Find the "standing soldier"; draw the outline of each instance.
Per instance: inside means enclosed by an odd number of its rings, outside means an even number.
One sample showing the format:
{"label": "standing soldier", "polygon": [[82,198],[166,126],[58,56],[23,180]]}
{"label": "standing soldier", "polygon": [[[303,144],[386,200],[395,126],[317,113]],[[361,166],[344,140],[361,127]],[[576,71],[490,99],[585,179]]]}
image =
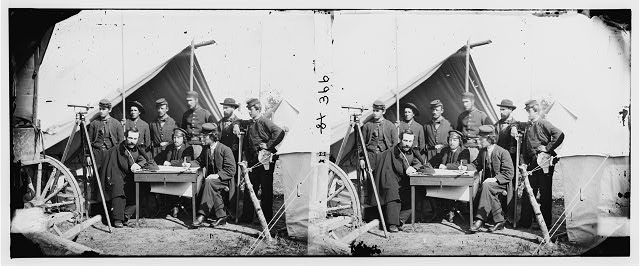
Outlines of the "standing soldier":
{"label": "standing soldier", "polygon": [[[397,129],[392,122],[384,118],[384,116],[386,109],[385,104],[379,100],[373,102],[373,118],[362,126],[362,131],[364,142],[365,142],[366,152],[377,154],[383,152],[397,144],[399,142]],[[360,160],[361,168],[364,168],[365,160]]]}
{"label": "standing soldier", "polygon": [[[495,128],[497,137],[497,145],[508,151],[514,164],[516,163],[517,142],[512,133],[512,129],[517,135],[517,126],[518,122],[513,118],[512,113],[516,108],[511,100],[503,99],[500,104],[496,105],[500,107],[500,120],[495,124]],[[508,201],[507,210],[507,219],[513,224],[513,211],[515,201],[513,200],[517,194],[516,188],[515,186],[516,182],[511,182],[511,184],[507,189],[508,194],[507,197]],[[516,177],[514,172],[514,178]]]}
{"label": "standing soldier", "polygon": [[456,129],[464,134],[464,135],[468,140],[468,145],[477,147],[477,138],[479,131],[479,127],[482,125],[492,125],[490,120],[487,114],[480,110],[475,107],[475,95],[470,92],[465,92],[462,96],[462,102],[465,110],[458,116],[457,124]]}
{"label": "standing soldier", "polygon": [[181,124],[182,128],[186,130],[189,135],[192,143],[200,144],[199,136],[202,128],[202,124],[207,123],[215,123],[213,115],[207,110],[203,108],[198,104],[199,100],[199,94],[194,91],[187,92],[186,100],[188,104],[189,108],[183,115]]}
{"label": "standing soldier", "polygon": [[238,135],[240,134],[240,130],[238,122],[238,117],[234,113],[239,106],[234,99],[230,98],[226,98],[222,103],[220,103],[223,107],[223,113],[224,117],[219,121],[218,126],[221,134],[220,138],[220,142],[231,149],[234,155],[234,158],[238,161],[239,140]]}
{"label": "standing soldier", "polygon": [[401,121],[399,125],[399,131],[402,132],[409,129],[415,134],[415,139],[413,143],[412,149],[416,149],[420,152],[424,151],[425,144],[425,140],[424,131],[421,125],[416,122],[414,118],[421,115],[418,109],[413,103],[407,103],[402,106],[401,110],[404,114],[404,121]]}
{"label": "standing soldier", "polygon": [[[251,167],[255,166],[249,174],[255,192],[260,188],[262,189],[260,204],[266,220],[270,221],[273,217],[273,173],[275,166],[275,158],[268,159],[268,156],[277,152],[275,147],[281,142],[285,135],[283,130],[261,114],[262,106],[259,100],[254,98],[247,101],[247,108],[251,117],[253,122],[249,127],[243,143],[243,148],[248,166]],[[248,195],[248,190],[245,190],[243,213],[240,220],[244,222],[252,222],[254,211],[252,208],[253,204]]]}
{"label": "standing soldier", "polygon": [[[540,106],[536,100],[530,100],[525,103],[525,109],[528,113],[529,123],[526,123],[522,158],[527,166],[528,171],[535,170],[528,177],[534,194],[540,194],[541,211],[547,228],[551,228],[552,216],[552,182],[555,162],[551,160],[552,156],[556,156],[555,149],[562,144],[564,137],[563,132],[548,121],[541,117],[540,112]],[[531,226],[533,210],[529,201],[523,200],[521,223],[522,227],[527,228]],[[528,199],[528,192],[525,190],[523,194],[523,198]],[[548,165],[548,171],[544,171]]]}
{"label": "standing soldier", "polygon": [[168,103],[165,98],[161,98],[156,101],[156,106],[158,117],[150,124],[150,128],[152,147],[152,153],[157,164],[162,162],[164,156],[159,156],[161,152],[163,152],[167,146],[172,140],[172,133],[177,126],[175,120],[168,115],[169,108]]}
{"label": "standing soldier", "polygon": [[110,101],[106,99],[102,99],[99,103],[99,117],[90,123],[87,130],[92,147],[96,150],[106,151],[112,147],[117,145],[124,140],[124,133],[122,125],[119,121],[111,117],[109,114],[112,109],[112,105]]}
{"label": "standing soldier", "polygon": [[447,146],[447,137],[452,128],[450,122],[442,115],[444,111],[443,105],[440,100],[436,99],[431,102],[430,105],[432,116],[432,120],[428,121],[424,126],[424,130],[426,138],[425,155],[426,153],[426,161],[430,163],[433,167],[438,167],[440,163],[436,155],[439,154],[442,148]]}
{"label": "standing soldier", "polygon": [[126,120],[125,125],[125,131],[128,131],[130,129],[135,128],[139,131],[138,145],[148,154],[149,154],[151,142],[150,131],[149,124],[140,118],[141,114],[145,113],[143,106],[137,101],[128,102],[130,114],[130,118]]}

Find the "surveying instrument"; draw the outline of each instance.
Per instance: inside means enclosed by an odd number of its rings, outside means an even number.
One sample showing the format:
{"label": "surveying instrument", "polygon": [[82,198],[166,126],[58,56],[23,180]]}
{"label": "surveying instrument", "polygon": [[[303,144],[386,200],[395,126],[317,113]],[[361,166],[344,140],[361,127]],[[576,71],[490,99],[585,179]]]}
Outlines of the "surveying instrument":
{"label": "surveying instrument", "polygon": [[[383,228],[385,238],[387,238],[387,230],[379,198],[378,192],[373,175],[370,161],[362,134],[361,125],[362,127],[361,120],[362,113],[368,109],[361,107],[342,106],[341,108],[346,109],[350,112],[350,123],[342,142],[335,163],[339,165],[345,154],[343,154],[352,131],[354,134],[354,138],[355,142],[352,147],[352,151],[356,151],[358,159],[357,172],[358,181],[356,187],[357,192],[361,202],[364,202],[365,183],[368,179],[371,184],[371,188],[375,197],[376,205]],[[364,160],[364,168],[361,168],[359,164],[360,160]],[[363,206],[360,213],[364,213],[364,208]]]}
{"label": "surveying instrument", "polygon": [[76,105],[71,104],[66,106],[73,108],[76,114],[75,123],[67,142],[61,161],[64,163],[69,155],[70,149],[74,139],[76,131],[80,130],[80,143],[82,171],[84,180],[83,184],[84,188],[85,206],[84,208],[86,217],[89,217],[90,201],[88,197],[89,179],[89,173],[92,172],[98,187],[99,193],[100,194],[109,232],[111,232],[111,224],[109,214],[104,195],[102,186],[97,168],[94,152],[91,144],[86,125],[85,117],[90,109],[94,108],[90,106]]}

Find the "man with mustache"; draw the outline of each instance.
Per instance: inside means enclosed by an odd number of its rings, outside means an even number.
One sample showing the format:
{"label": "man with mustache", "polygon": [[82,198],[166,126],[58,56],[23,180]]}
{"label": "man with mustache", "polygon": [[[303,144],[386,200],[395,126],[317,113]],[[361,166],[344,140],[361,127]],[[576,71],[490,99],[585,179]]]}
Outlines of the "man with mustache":
{"label": "man with mustache", "polygon": [[[372,153],[372,159],[374,178],[381,206],[383,210],[385,221],[391,233],[396,233],[402,229],[402,225],[410,218],[411,212],[411,197],[409,175],[416,174],[419,170],[422,172],[434,172],[429,163],[425,165],[421,158],[419,151],[412,149],[413,143],[415,136],[411,130],[406,130],[401,133],[401,142],[381,153],[377,154]],[[371,206],[377,206],[373,188],[369,187],[367,195],[365,199],[365,203]]]}
{"label": "man with mustache", "polygon": [[127,220],[134,215],[136,206],[135,199],[135,185],[133,173],[140,170],[146,165],[151,168],[157,168],[154,162],[148,158],[144,150],[137,144],[141,133],[135,128],[131,128],[126,133],[126,140],[108,150],[100,174],[104,186],[105,194],[105,199],[110,202],[114,223],[114,227],[120,228],[126,225]]}

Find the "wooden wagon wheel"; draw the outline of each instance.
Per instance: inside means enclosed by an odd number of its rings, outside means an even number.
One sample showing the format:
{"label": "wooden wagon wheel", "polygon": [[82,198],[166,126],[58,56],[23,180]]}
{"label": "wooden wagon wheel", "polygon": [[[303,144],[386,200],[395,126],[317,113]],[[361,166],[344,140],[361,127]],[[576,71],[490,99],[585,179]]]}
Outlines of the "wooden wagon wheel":
{"label": "wooden wagon wheel", "polygon": [[28,176],[30,183],[29,185],[30,193],[23,198],[25,202],[24,207],[27,208],[39,207],[43,209],[45,214],[49,216],[50,224],[50,231],[62,236],[65,232],[82,220],[84,209],[84,199],[77,181],[68,168],[64,166],[61,162],[50,156],[46,156],[38,160],[24,162],[20,171]]}
{"label": "wooden wagon wheel", "polygon": [[362,211],[359,198],[354,185],[343,170],[333,163],[329,161],[327,164],[329,176],[327,198],[327,223],[333,225],[326,228],[329,235],[338,240],[342,239],[341,235],[347,234],[354,229],[362,225]]}

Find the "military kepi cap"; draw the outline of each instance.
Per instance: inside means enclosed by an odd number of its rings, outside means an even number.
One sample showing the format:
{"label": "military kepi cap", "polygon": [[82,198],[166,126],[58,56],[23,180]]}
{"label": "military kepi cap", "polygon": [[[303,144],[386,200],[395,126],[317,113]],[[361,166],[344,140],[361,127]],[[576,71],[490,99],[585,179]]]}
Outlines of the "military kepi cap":
{"label": "military kepi cap", "polygon": [[404,109],[407,108],[411,108],[413,111],[415,116],[419,116],[420,114],[420,113],[416,105],[412,103],[406,103],[402,105],[403,110]]}
{"label": "military kepi cap", "polygon": [[451,130],[448,132],[449,136],[450,137],[457,138],[461,140],[463,139],[463,133],[457,130]]}
{"label": "military kepi cap", "polygon": [[168,105],[168,101],[164,98],[160,98],[156,100],[156,106],[158,107],[164,105]]}
{"label": "military kepi cap", "polygon": [[438,99],[431,101],[430,104],[430,108],[433,109],[437,107],[441,107],[443,106],[442,102]]}
{"label": "military kepi cap", "polygon": [[112,106],[111,102],[107,99],[101,99],[99,102],[99,107],[109,108],[113,107]]}
{"label": "military kepi cap", "polygon": [[496,106],[509,108],[511,109],[515,109],[517,108],[513,103],[511,100],[507,99],[503,99],[500,104],[496,104],[498,105]]}
{"label": "military kepi cap", "polygon": [[213,132],[213,131],[217,129],[217,125],[213,123],[204,123],[202,126],[201,134],[209,134]]}
{"label": "military kepi cap", "polygon": [[373,106],[372,104],[373,109],[385,109],[386,107],[384,103],[380,100],[376,100],[375,102],[374,100]]}
{"label": "military kepi cap", "polygon": [[246,102],[247,106],[247,109],[249,109],[253,106],[261,103],[260,102],[257,98],[252,98],[250,99]]}
{"label": "military kepi cap", "polygon": [[489,125],[481,125],[479,128],[479,136],[484,137],[488,136],[495,135],[495,131],[493,126]]}
{"label": "military kepi cap", "polygon": [[534,106],[535,105],[539,104],[538,103],[535,99],[532,99],[525,102],[525,109],[528,109]]}
{"label": "military kepi cap", "polygon": [[174,128],[173,132],[174,136],[180,135],[181,136],[187,136],[188,133],[187,132],[185,129],[177,127],[178,128]]}
{"label": "military kepi cap", "polygon": [[466,92],[462,94],[462,99],[469,99],[473,100],[475,99],[475,95],[473,93],[469,92]]}
{"label": "military kepi cap", "polygon": [[195,91],[190,91],[186,93],[186,98],[200,99],[199,98],[199,94]]}
{"label": "military kepi cap", "polygon": [[140,113],[145,113],[145,111],[141,103],[137,101],[132,101],[128,102],[128,104],[129,108],[134,106],[137,107]]}

